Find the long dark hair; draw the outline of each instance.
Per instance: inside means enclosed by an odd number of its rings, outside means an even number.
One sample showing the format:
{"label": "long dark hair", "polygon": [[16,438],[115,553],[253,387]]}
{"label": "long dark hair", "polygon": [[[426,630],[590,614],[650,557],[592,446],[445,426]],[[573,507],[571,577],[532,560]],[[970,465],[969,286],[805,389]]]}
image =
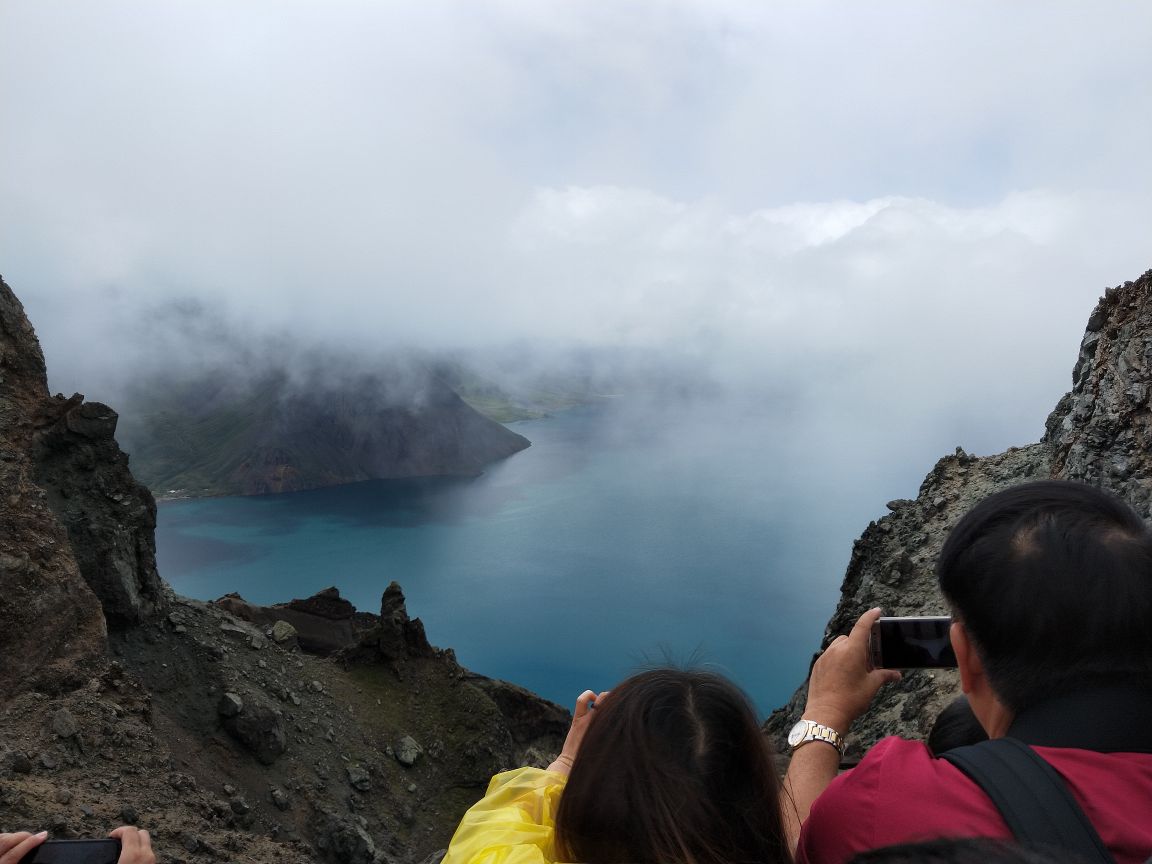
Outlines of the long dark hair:
{"label": "long dark hair", "polygon": [[727,679],[707,672],[661,669],[640,673],[617,686],[595,708],[555,816],[558,860],[603,864],[721,864],[790,862],[791,858],[779,806],[779,783],[767,743],[747,697]]}

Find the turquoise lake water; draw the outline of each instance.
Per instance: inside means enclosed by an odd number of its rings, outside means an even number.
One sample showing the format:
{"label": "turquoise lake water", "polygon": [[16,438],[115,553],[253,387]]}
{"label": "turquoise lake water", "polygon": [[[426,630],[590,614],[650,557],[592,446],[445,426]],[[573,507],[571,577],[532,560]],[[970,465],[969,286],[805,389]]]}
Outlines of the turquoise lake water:
{"label": "turquoise lake water", "polygon": [[833,607],[851,544],[864,523],[839,528],[843,542],[816,542],[812,515],[790,490],[803,479],[792,459],[764,444],[772,420],[726,426],[701,419],[640,424],[608,401],[543,420],[511,424],[534,444],[475,478],[378,481],[287,495],[178,501],[160,505],[157,538],[160,571],[179,593],[207,600],[234,590],[256,603],[283,602],[334,585],[361,610],[378,611],[381,592],[392,579],[403,585],[411,615],[422,619],[432,644],[454,648],[461,663],[479,673],[515,682],[568,706],[582,689],[605,689],[637,668],[666,657],[710,665],[736,678],[764,712],[782,703],[802,679]]}

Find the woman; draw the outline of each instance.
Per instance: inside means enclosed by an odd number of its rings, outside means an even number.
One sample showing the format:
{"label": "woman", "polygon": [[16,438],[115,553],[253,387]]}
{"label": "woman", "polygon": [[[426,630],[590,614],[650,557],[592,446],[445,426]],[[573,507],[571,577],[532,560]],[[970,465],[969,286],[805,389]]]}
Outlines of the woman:
{"label": "woman", "polygon": [[745,694],[724,678],[710,673],[661,669],[638,674],[606,693],[584,692],[577,701],[573,722],[560,756],[546,770],[523,768],[494,776],[486,797],[467,812],[450,845],[444,864],[512,864],[562,861],[589,864],[735,864],[739,862],[783,863],[792,861],[779,806],[779,787],[771,755]]}

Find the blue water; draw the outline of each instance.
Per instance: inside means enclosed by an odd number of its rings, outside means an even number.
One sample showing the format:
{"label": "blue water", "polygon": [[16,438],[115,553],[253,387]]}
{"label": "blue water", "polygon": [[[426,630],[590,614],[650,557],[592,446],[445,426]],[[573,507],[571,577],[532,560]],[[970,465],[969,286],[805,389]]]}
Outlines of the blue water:
{"label": "blue water", "polygon": [[334,585],[359,608],[377,612],[381,593],[391,579],[401,582],[411,615],[423,619],[431,643],[455,649],[461,663],[479,673],[512,681],[568,706],[582,689],[604,689],[644,664],[669,658],[706,664],[733,676],[765,711],[783,702],[804,676],[834,602],[851,542],[814,542],[816,523],[789,490],[798,475],[788,456],[766,445],[772,418],[727,426],[701,416],[636,423],[636,416],[610,402],[512,426],[534,444],[476,478],[379,481],[285,495],[171,502],[160,506],[157,541],[160,572],[181,594],[209,600],[234,590],[255,603],[280,602]]}

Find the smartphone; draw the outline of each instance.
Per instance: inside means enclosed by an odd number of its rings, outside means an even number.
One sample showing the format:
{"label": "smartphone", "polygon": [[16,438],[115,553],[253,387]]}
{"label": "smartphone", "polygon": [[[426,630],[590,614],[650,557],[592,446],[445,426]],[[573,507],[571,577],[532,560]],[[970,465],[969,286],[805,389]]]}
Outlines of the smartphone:
{"label": "smartphone", "polygon": [[22,858],[20,864],[116,864],[120,855],[121,843],[119,839],[110,838],[90,839],[46,840]]}
{"label": "smartphone", "polygon": [[869,656],[872,668],[910,669],[921,668],[951,668],[957,665],[949,634],[952,621],[949,616],[936,617],[880,617],[873,626],[869,642]]}

